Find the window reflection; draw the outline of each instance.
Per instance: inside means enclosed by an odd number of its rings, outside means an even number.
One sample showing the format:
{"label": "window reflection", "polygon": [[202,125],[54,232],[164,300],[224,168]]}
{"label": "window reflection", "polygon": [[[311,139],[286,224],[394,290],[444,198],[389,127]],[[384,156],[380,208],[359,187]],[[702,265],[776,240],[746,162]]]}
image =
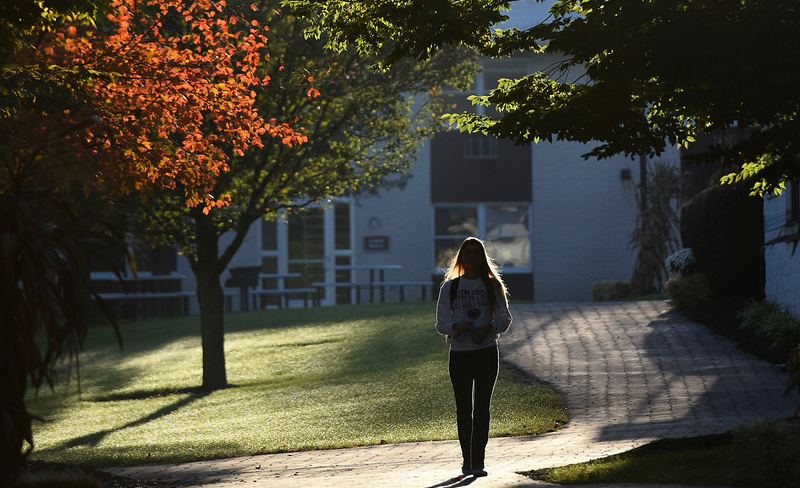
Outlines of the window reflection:
{"label": "window reflection", "polygon": [[435,246],[436,266],[439,268],[446,268],[456,253],[463,239],[464,238],[457,238],[435,239]]}
{"label": "window reflection", "polygon": [[456,235],[463,236],[477,235],[478,231],[477,206],[444,206],[435,208],[435,231],[436,235],[447,236],[452,236]]}
{"label": "window reflection", "polygon": [[[446,267],[453,256],[464,237],[471,236],[482,237],[485,241],[487,249],[494,258],[497,264],[503,268],[530,268],[531,264],[530,206],[526,204],[522,205],[473,204],[440,206],[435,209],[435,253],[437,267]],[[483,213],[484,217],[479,220],[478,213]]]}
{"label": "window reflection", "polygon": [[512,205],[505,205],[503,206],[487,206],[487,236],[529,235],[528,218],[528,206]]}
{"label": "window reflection", "polygon": [[494,259],[497,264],[503,268],[522,267],[528,267],[530,264],[530,237],[511,237],[509,238],[488,238],[485,242],[488,252]]}
{"label": "window reflection", "polygon": [[487,223],[486,244],[490,253],[494,258],[497,264],[505,268],[516,267],[528,267],[530,263],[529,207],[518,205],[504,205],[502,206],[487,206]]}

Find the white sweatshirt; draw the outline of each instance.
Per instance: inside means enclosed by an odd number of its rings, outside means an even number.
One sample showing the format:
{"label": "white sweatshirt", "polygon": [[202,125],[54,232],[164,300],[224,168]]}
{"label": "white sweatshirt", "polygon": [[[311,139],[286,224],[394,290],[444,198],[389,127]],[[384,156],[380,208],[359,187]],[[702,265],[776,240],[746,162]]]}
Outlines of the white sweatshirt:
{"label": "white sweatshirt", "polygon": [[[446,337],[446,342],[450,344],[451,350],[458,351],[476,350],[497,345],[497,337],[508,329],[512,319],[507,302],[498,287],[496,294],[497,302],[493,319],[492,317],[485,286],[481,279],[467,279],[460,277],[458,286],[457,295],[451,308],[450,289],[453,280],[445,281],[440,290],[436,313],[436,328],[438,332]],[[493,323],[493,333],[489,334],[481,343],[475,343],[469,333],[456,333],[453,329],[453,325],[460,322],[469,322],[475,328],[489,323]]]}

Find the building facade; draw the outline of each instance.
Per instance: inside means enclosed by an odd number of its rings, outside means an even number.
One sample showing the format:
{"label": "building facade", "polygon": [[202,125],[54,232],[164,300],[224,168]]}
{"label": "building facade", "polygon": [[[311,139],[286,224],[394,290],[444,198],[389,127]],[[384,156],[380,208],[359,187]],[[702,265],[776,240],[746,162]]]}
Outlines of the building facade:
{"label": "building facade", "polygon": [[[389,284],[381,287],[384,299],[429,299],[434,298],[448,259],[467,235],[484,239],[508,283],[512,299],[542,302],[591,300],[593,286],[602,281],[629,281],[636,256],[628,244],[636,223],[640,162],[621,156],[600,161],[583,159],[590,146],[568,142],[542,142],[530,145],[515,145],[510,141],[455,131],[444,131],[429,141],[421,141],[418,156],[403,185],[390,186],[375,192],[337,200],[299,214],[288,215],[277,222],[256,223],[229,268],[260,267],[262,274],[290,275],[282,285],[275,280],[262,282],[263,287],[311,288],[321,289],[320,305],[365,301],[357,285],[379,280]],[[546,70],[555,60],[552,55],[522,54],[513,58],[484,60],[470,93],[449,93],[455,111],[474,109],[466,96],[486,94],[503,78],[518,78],[528,73]],[[546,6],[527,1],[514,11],[518,27],[530,24],[545,16]],[[173,274],[182,280],[181,290],[196,290],[193,277],[186,261],[179,257]],[[391,285],[398,282],[431,283],[429,287]],[[679,164],[677,150],[660,158]],[[224,285],[231,277],[227,271],[221,278]],[[236,290],[227,290],[234,301]]]}
{"label": "building facade", "polygon": [[[422,141],[417,159],[404,184],[336,201],[275,222],[256,223],[230,267],[261,266],[264,274],[300,273],[286,281],[289,288],[314,287],[321,283],[364,284],[381,279],[386,282],[430,282],[435,292],[448,259],[466,236],[481,237],[501,267],[513,298],[541,302],[590,300],[593,286],[602,281],[629,281],[636,256],[628,244],[636,223],[639,161],[621,157],[600,161],[582,158],[589,146],[568,142],[521,145],[476,134],[445,131],[429,141]],[[517,77],[545,67],[552,61],[542,56],[522,56],[514,59],[485,61],[483,71],[477,74],[472,93],[451,94],[457,108],[467,103],[467,95],[487,93],[503,77]],[[364,295],[357,296],[355,286],[322,287],[321,305],[368,300]],[[406,286],[403,299],[432,299],[431,288]],[[385,300],[399,300],[400,285],[383,286]],[[187,265],[179,261],[178,273],[185,277],[184,290],[194,287]],[[678,164],[677,150],[661,158]]]}

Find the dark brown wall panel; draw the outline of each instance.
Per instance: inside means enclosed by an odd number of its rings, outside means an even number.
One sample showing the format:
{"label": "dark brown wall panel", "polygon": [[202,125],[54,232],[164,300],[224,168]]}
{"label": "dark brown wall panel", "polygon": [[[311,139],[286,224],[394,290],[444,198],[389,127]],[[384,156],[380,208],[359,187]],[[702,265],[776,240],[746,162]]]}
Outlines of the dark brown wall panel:
{"label": "dark brown wall panel", "polygon": [[511,140],[498,140],[497,158],[466,158],[464,149],[469,133],[444,132],[436,135],[432,142],[431,151],[431,197],[433,203],[460,202],[528,202],[532,200],[532,182],[531,153],[529,145],[515,145]]}

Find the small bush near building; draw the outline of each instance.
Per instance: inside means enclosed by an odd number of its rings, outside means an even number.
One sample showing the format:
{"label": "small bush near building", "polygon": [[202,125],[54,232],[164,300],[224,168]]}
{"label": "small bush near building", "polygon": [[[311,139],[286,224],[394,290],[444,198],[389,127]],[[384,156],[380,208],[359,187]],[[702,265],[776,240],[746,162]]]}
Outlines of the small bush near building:
{"label": "small bush near building", "polygon": [[621,281],[604,281],[596,284],[592,291],[592,300],[597,302],[610,301],[617,301],[629,297],[631,290],[629,283]]}
{"label": "small bush near building", "polygon": [[671,299],[674,308],[682,311],[695,308],[710,298],[712,294],[712,290],[708,280],[704,274],[696,272],[688,275],[672,277],[666,282],[666,290]]}
{"label": "small bush near building", "polygon": [[739,427],[733,431],[733,447],[732,464],[736,472],[737,483],[741,486],[755,486],[787,488],[796,486],[797,480],[800,480],[800,422],[770,421]]}
{"label": "small bush near building", "polygon": [[696,271],[697,265],[693,252],[691,248],[683,248],[666,258],[665,263],[666,270],[673,275],[687,275]]}

